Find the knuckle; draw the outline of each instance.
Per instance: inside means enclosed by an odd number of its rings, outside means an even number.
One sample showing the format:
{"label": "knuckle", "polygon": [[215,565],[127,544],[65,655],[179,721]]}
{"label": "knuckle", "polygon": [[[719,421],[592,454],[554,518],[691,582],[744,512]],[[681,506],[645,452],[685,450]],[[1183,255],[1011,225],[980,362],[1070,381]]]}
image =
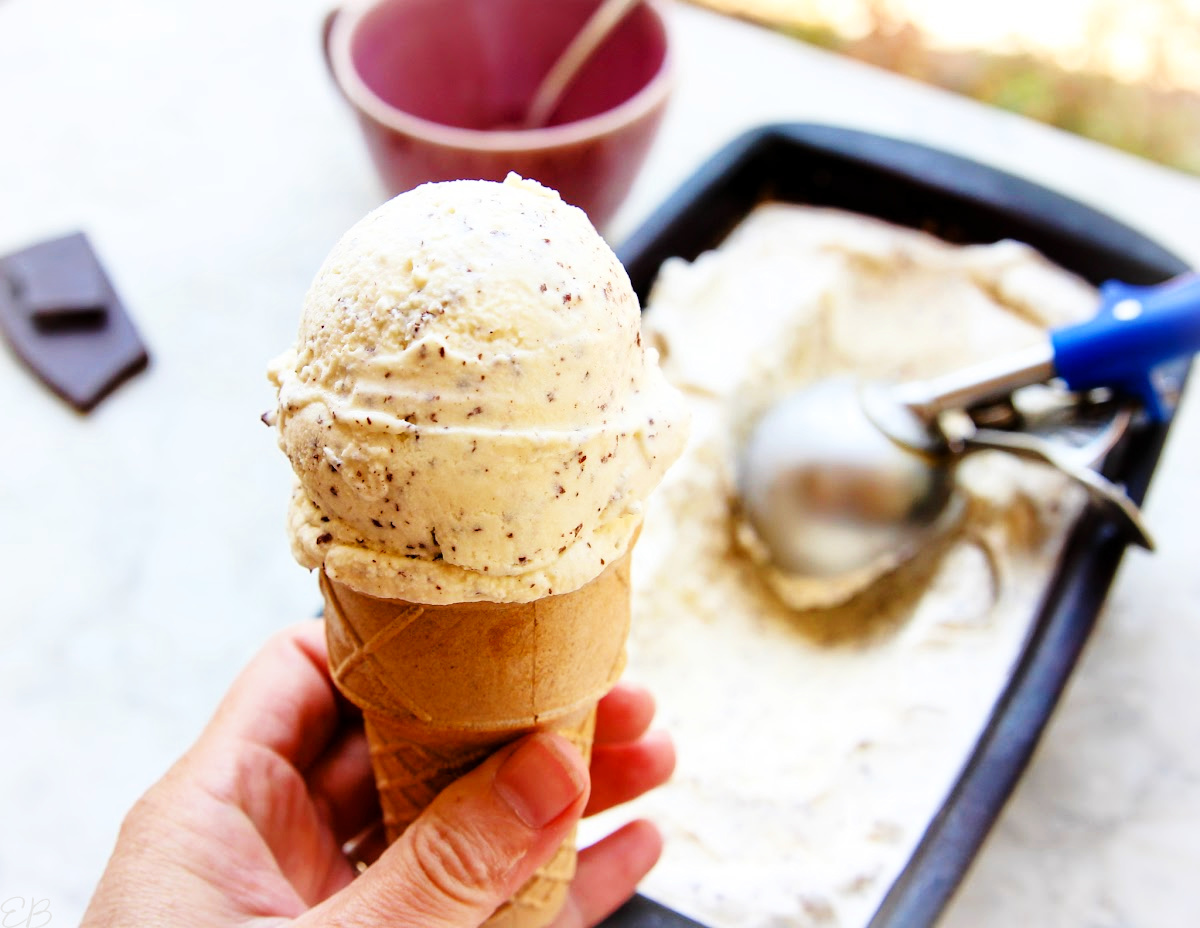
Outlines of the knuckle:
{"label": "knuckle", "polygon": [[422,823],[421,827],[413,829],[412,849],[414,862],[433,897],[449,901],[465,909],[485,909],[492,907],[507,896],[507,876],[513,865],[482,835],[475,831],[447,821],[438,817]]}
{"label": "knuckle", "polygon": [[164,821],[168,821],[171,817],[173,809],[168,797],[163,795],[164,790],[160,784],[155,784],[137,799],[127,812],[120,826],[120,837],[128,839],[158,831]]}

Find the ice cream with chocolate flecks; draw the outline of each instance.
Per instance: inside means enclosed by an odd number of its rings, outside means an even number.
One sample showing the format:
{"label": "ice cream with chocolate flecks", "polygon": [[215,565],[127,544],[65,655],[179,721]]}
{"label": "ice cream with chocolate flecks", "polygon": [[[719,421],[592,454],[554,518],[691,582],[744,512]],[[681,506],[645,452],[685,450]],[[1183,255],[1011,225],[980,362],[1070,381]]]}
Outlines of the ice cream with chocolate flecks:
{"label": "ice cream with chocolate flecks", "polygon": [[307,294],[296,344],[270,368],[279,399],[273,421],[299,480],[289,513],[293,547],[300,562],[371,595],[428,603],[487,601],[522,602],[577,589],[626,552],[642,519],[642,502],[684,446],[686,413],[679,394],[667,384],[640,334],[640,307],[622,265],[582,212],[537,183],[511,175],[504,183],[461,181],[424,185],[390,200],[348,231],[328,257]]}

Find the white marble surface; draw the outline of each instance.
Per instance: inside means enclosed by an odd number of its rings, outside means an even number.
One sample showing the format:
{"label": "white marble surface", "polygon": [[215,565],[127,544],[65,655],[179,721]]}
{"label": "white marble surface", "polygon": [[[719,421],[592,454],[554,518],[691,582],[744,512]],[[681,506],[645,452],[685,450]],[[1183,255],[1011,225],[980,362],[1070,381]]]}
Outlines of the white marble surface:
{"label": "white marble surface", "polygon": [[[4,453],[0,453],[0,565],[8,604],[0,614],[0,700],[4,753],[0,769],[0,898],[46,898],[56,925],[77,921],[128,805],[191,740],[235,672],[271,631],[318,608],[315,584],[289,558],[282,527],[289,468],[258,417],[270,402],[263,366],[292,336],[301,295],[321,258],[341,231],[382,198],[351,120],[326,78],[316,35],[329,0],[108,0],[0,0],[0,254],[79,227],[87,230],[150,344],[153,366],[85,418],[75,415],[29,377],[9,351],[0,351],[0,393],[5,399]],[[1200,509],[1194,477],[1200,445],[1200,407],[1185,401],[1146,508],[1161,551],[1126,557],[1101,625],[1027,775],[943,921],[948,927],[1184,925],[1200,901],[1200,721],[1196,713],[1200,583],[1188,535]],[[682,77],[658,143],[609,237],[618,242],[708,155],[744,129],[779,119],[830,122],[925,141],[1017,172],[1106,210],[1200,263],[1200,182],[685,5],[671,8]]]}

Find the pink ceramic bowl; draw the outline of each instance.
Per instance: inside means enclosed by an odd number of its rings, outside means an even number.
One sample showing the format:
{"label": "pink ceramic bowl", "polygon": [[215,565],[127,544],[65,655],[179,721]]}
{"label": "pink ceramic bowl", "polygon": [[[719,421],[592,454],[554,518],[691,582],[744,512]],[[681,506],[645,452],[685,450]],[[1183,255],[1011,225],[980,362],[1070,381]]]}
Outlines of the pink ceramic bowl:
{"label": "pink ceramic bowl", "polygon": [[654,136],[669,97],[673,73],[667,31],[657,0],[645,0],[631,11],[578,74],[544,128],[516,129],[541,79],[596,6],[599,0],[375,0],[335,11],[326,22],[326,54],[334,79],[359,119],[369,150],[390,195],[428,181],[470,178],[501,180],[511,170],[558,190],[566,201],[583,208],[602,230],[626,196]]}

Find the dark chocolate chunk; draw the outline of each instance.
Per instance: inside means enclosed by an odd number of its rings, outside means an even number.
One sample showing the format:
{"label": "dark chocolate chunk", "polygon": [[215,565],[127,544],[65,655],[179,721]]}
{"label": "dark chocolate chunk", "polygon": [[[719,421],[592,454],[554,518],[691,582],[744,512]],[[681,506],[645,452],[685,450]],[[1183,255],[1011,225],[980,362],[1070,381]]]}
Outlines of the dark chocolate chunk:
{"label": "dark chocolate chunk", "polygon": [[84,242],[81,248],[78,235],[53,240],[11,256],[4,262],[10,289],[16,299],[30,313],[35,325],[43,329],[82,327],[94,328],[103,323],[107,310],[107,295],[102,271],[94,255]]}
{"label": "dark chocolate chunk", "polygon": [[81,412],[87,412],[125,380],[145,367],[149,359],[142,341],[84,233],[77,233],[38,244],[0,259],[0,326],[18,356],[52,389]]}

